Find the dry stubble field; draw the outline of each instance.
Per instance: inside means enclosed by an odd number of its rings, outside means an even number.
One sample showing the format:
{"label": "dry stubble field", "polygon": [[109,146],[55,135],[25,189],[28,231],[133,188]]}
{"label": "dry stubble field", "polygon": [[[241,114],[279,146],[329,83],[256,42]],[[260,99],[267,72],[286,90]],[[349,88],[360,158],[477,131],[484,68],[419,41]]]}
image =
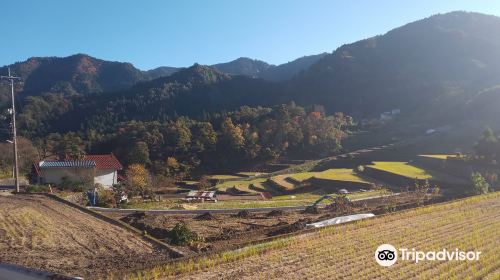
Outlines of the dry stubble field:
{"label": "dry stubble field", "polygon": [[9,263],[61,273],[73,276],[82,276],[88,279],[104,276],[114,271],[129,271],[150,266],[169,259],[166,255],[156,250],[152,245],[131,233],[121,228],[95,218],[78,210],[43,196],[29,195],[14,195],[0,196],[0,262]]}
{"label": "dry stubble field", "polygon": [[[322,230],[247,248],[239,251],[233,251],[192,262],[186,262],[157,268],[146,273],[144,278],[174,279],[382,279],[500,279],[500,193],[487,194],[445,204],[441,204],[405,211],[349,224],[331,227]],[[405,247],[424,251],[448,249],[475,250],[482,252],[479,261],[423,261],[417,264],[407,261],[399,261],[389,268],[381,267],[375,262],[374,253],[377,247],[385,243],[393,244],[396,248]]]}

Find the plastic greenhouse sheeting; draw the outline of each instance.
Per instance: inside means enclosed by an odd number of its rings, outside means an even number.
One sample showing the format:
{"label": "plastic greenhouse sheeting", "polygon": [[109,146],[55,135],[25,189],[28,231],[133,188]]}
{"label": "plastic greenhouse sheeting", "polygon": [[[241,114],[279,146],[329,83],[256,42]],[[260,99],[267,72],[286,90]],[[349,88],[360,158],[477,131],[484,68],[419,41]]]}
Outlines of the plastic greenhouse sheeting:
{"label": "plastic greenhouse sheeting", "polygon": [[343,216],[338,217],[322,221],[309,224],[306,225],[307,228],[318,228],[326,226],[340,224],[352,221],[368,218],[374,217],[375,215],[371,213],[365,213],[363,214],[359,214]]}

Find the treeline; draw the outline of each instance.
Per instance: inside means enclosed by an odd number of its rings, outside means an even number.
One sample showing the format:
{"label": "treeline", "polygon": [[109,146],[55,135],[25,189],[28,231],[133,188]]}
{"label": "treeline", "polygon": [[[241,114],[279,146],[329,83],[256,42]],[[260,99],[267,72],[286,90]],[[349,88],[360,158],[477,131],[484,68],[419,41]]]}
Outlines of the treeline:
{"label": "treeline", "polygon": [[253,162],[265,161],[296,153],[308,156],[319,156],[331,154],[341,148],[341,140],[354,125],[352,118],[339,113],[329,116],[320,110],[315,111],[298,106],[293,103],[278,105],[271,108],[244,106],[235,111],[213,114],[208,118],[202,120],[180,117],[162,122],[158,121],[131,121],[120,123],[116,130],[105,133],[91,129],[75,133],[58,134],[53,133],[37,141],[37,146],[44,147],[41,153],[43,157],[79,157],[86,152],[95,153],[106,153],[113,152],[125,165],[136,164],[146,165],[154,174],[181,179],[187,177],[195,171],[203,173],[220,169],[237,168]]}

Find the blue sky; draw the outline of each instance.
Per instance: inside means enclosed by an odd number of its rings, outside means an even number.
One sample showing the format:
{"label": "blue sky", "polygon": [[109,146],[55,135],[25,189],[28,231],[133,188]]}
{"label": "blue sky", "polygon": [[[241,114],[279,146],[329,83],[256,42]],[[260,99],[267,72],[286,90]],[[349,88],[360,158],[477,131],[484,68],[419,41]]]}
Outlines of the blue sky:
{"label": "blue sky", "polygon": [[24,60],[32,56],[65,56],[77,53],[85,53],[102,59],[131,62],[137,67],[144,70],[160,66],[188,66],[194,63],[209,64],[229,61],[242,56],[260,59],[273,64],[281,64],[302,56],[324,52],[331,52],[343,44],[384,33],[403,24],[436,14],[457,10],[475,11],[500,16],[500,1],[490,0],[439,0],[399,1],[311,0],[180,0],[175,1],[163,0],[11,0],[1,4],[0,19],[2,30],[0,50],[0,66]]}

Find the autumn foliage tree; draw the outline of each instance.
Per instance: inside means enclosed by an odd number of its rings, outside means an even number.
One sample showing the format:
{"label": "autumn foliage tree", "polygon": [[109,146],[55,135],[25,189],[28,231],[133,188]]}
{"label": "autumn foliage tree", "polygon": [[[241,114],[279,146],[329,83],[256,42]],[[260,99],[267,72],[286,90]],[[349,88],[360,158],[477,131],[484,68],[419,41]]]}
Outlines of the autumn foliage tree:
{"label": "autumn foliage tree", "polygon": [[126,174],[126,181],[125,183],[127,191],[132,195],[137,194],[145,197],[151,193],[151,188],[150,184],[151,182],[151,178],[149,173],[145,166],[140,164],[133,164],[128,167]]}

